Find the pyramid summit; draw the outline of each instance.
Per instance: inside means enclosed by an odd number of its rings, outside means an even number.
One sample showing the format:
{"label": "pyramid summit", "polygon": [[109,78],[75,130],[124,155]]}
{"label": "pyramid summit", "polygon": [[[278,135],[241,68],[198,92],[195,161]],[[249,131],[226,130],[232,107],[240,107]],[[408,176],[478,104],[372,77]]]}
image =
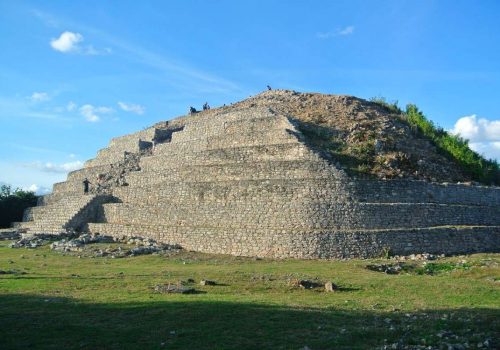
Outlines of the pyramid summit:
{"label": "pyramid summit", "polygon": [[[14,223],[20,230],[36,234],[59,234],[77,232],[88,232],[115,237],[140,236],[202,252],[281,258],[342,258],[378,256],[389,249],[394,254],[500,252],[500,187],[471,184],[471,175],[451,159],[442,154],[432,142],[414,130],[395,112],[379,104],[349,96],[305,93],[283,90],[267,91],[238,103],[158,123],[139,132],[115,138],[81,169],[70,173],[65,182],[55,184],[52,193],[41,198],[37,207],[27,209],[22,223]],[[88,180],[88,192],[82,184]]]}

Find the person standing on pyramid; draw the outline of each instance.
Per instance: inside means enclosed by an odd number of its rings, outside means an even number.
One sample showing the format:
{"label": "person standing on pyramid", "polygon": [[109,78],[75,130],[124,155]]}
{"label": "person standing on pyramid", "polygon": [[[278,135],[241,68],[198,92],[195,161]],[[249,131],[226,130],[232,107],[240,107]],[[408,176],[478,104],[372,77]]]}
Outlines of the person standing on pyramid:
{"label": "person standing on pyramid", "polygon": [[86,178],[83,180],[83,184],[84,194],[88,194],[89,190],[89,185],[91,184],[89,180]]}

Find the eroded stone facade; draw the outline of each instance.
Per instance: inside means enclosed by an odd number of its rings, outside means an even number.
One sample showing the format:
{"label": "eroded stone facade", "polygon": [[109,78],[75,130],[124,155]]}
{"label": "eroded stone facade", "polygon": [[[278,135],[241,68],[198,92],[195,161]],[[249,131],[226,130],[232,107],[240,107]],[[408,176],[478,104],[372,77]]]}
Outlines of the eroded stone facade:
{"label": "eroded stone facade", "polygon": [[[324,158],[305,143],[291,116],[281,115],[268,108],[256,107],[241,109],[230,108],[201,113],[158,124],[137,133],[114,139],[80,170],[70,173],[66,182],[54,185],[54,192],[40,201],[40,206],[29,211],[20,227],[36,232],[76,229],[114,236],[147,236],[164,243],[178,244],[187,249],[205,252],[283,258],[340,258],[376,256],[389,249],[396,254],[427,253],[460,253],[500,251],[500,188],[399,180],[361,180],[350,177],[339,167]],[[125,181],[114,187],[109,195],[83,195],[81,182],[85,177],[92,179],[118,165],[127,152],[138,153],[147,148],[152,149],[140,157],[138,170],[124,174]]]}

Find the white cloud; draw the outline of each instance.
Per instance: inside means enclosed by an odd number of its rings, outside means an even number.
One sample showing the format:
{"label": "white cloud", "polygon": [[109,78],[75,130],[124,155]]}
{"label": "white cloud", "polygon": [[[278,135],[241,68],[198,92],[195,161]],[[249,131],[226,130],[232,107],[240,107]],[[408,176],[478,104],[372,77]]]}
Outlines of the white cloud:
{"label": "white cloud", "polygon": [[91,55],[107,55],[112,53],[112,49],[110,48],[105,48],[101,50],[95,49],[92,45],[88,45],[90,46],[85,47],[83,51],[84,54]]}
{"label": "white cloud", "polygon": [[75,33],[67,31],[61,34],[59,38],[51,40],[50,44],[53,49],[57,51],[64,52],[62,53],[76,52],[80,50],[80,48],[78,44],[84,40],[83,36],[79,33]]}
{"label": "white cloud", "polygon": [[348,26],[338,31],[338,35],[342,35],[341,36],[353,34],[354,30],[354,26]]}
{"label": "white cloud", "polygon": [[468,116],[465,116],[457,120],[454,127],[450,132],[460,136],[470,141],[470,148],[483,155],[488,158],[500,159],[500,120],[490,120],[483,118],[479,118],[475,115]]}
{"label": "white cloud", "polygon": [[77,160],[60,164],[49,162],[43,162],[37,161],[32,163],[26,164],[27,167],[34,168],[40,170],[44,172],[57,173],[67,173],[71,171],[77,170],[82,168],[84,164],[82,161]]}
{"label": "white cloud", "polygon": [[0,169],[3,169],[0,173],[0,181],[12,185],[13,188],[27,188],[34,184],[35,184],[40,188],[44,187],[50,189],[54,183],[64,181],[66,178],[66,173],[58,172],[53,172],[43,171],[31,164],[24,164],[13,162],[7,162],[0,159]]}
{"label": "white cloud", "polygon": [[65,53],[77,53],[87,55],[104,55],[111,54],[112,52],[111,48],[105,48],[101,50],[96,49],[91,45],[83,46],[79,45],[85,40],[82,34],[68,31],[64,31],[57,39],[53,38],[50,43],[51,46],[54,50]]}
{"label": "white cloud", "polygon": [[71,101],[67,104],[66,109],[69,113],[70,112],[74,111],[77,107],[77,103],[76,105],[75,103]]}
{"label": "white cloud", "polygon": [[46,187],[40,186],[36,184],[33,184],[28,187],[23,188],[23,190],[28,191],[34,192],[37,195],[43,195],[47,194],[51,192],[51,189],[50,189]]}
{"label": "white cloud", "polygon": [[470,148],[486,157],[486,158],[491,159],[495,159],[500,161],[500,142],[475,142],[473,143],[469,143]]}
{"label": "white cloud", "polygon": [[476,115],[461,117],[455,124],[455,125],[451,133],[458,134],[472,142],[479,141],[500,141],[500,120],[495,120],[491,121],[487,119],[483,118],[478,119]]}
{"label": "white cloud", "polygon": [[93,107],[95,106],[88,104],[84,104],[86,105],[81,106],[79,110],[81,115],[88,121],[91,122],[97,122],[101,119],[99,115],[97,114],[108,114],[114,112],[113,108],[101,106],[102,107]]}
{"label": "white cloud", "polygon": [[38,11],[33,14],[46,24],[49,21],[57,22],[58,26],[69,26],[83,32],[88,33],[94,37],[98,37],[101,42],[111,46],[114,49],[107,47],[101,50],[102,54],[110,54],[116,49],[127,55],[131,60],[155,69],[161,74],[155,73],[155,79],[161,79],[171,85],[190,93],[194,91],[198,93],[203,93],[204,97],[208,93],[218,93],[229,94],[240,93],[244,90],[237,84],[212,73],[198,69],[179,60],[168,56],[165,51],[161,50],[157,52],[150,51],[138,45],[124,41],[121,37],[112,35],[102,30],[62,18],[57,18],[49,13]]}
{"label": "white cloud", "polygon": [[353,34],[354,32],[355,27],[351,25],[343,28],[339,28],[333,31],[325,32],[318,32],[316,36],[320,39],[328,39],[339,36],[345,36]]}
{"label": "white cloud", "polygon": [[127,112],[129,112],[141,115],[145,113],[145,107],[137,104],[129,104],[122,102],[118,102],[119,107],[123,110]]}
{"label": "white cloud", "polygon": [[32,101],[35,102],[39,102],[51,100],[48,94],[44,92],[35,92],[28,98]]}

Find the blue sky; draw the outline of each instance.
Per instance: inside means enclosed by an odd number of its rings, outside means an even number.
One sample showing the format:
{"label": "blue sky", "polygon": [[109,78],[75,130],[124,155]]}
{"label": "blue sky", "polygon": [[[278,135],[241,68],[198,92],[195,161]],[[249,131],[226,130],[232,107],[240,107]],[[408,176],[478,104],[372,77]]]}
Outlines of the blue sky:
{"label": "blue sky", "polygon": [[255,1],[26,1],[0,0],[0,183],[46,191],[55,182],[64,180],[67,172],[78,167],[108,143],[110,138],[139,130],[161,120],[166,120],[185,113],[189,105],[199,106],[206,101],[215,106],[233,102],[261,92],[268,83],[274,88],[353,95],[365,98],[383,96],[401,104],[416,103],[436,124],[469,138],[474,148],[489,157],[500,159],[500,1],[482,1]]}

